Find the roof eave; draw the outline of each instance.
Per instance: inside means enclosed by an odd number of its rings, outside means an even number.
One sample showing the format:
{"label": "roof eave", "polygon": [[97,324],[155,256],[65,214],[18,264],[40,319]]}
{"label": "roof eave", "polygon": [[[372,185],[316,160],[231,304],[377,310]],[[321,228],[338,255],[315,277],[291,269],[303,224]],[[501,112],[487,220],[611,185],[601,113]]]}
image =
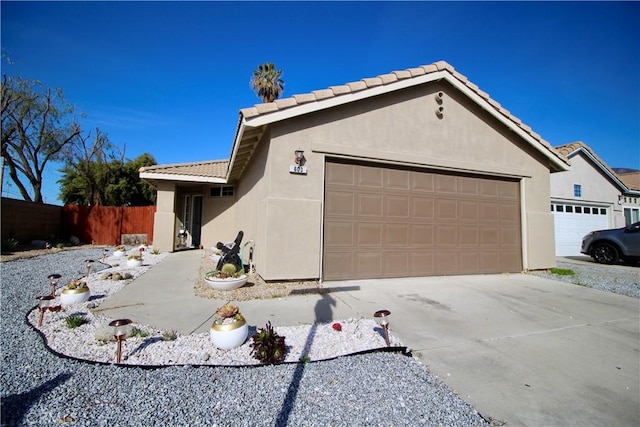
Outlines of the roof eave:
{"label": "roof eave", "polygon": [[158,181],[175,181],[212,184],[223,184],[228,183],[224,177],[210,177],[176,174],[157,173],[145,172],[140,172],[140,178],[145,180]]}

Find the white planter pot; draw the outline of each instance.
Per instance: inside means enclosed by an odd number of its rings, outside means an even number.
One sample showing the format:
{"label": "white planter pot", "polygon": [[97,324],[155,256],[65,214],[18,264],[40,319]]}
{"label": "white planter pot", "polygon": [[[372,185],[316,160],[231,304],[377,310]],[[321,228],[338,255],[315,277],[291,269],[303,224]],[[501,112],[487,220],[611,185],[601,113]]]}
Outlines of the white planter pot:
{"label": "white planter pot", "polygon": [[88,301],[90,297],[90,288],[81,288],[79,289],[63,289],[60,295],[60,299],[61,305],[69,305],[82,303]]}
{"label": "white planter pot", "polygon": [[125,256],[126,252],[124,251],[117,250],[113,252],[113,256],[116,258],[121,258]]}
{"label": "white planter pot", "polygon": [[245,320],[241,320],[234,323],[222,325],[212,324],[210,331],[210,337],[213,344],[218,348],[224,350],[229,350],[241,346],[246,340],[248,336],[248,326]]}
{"label": "white planter pot", "polygon": [[242,275],[237,278],[225,278],[223,279],[219,278],[205,277],[204,279],[208,286],[214,289],[219,290],[230,290],[239,288],[243,286],[247,281],[247,275]]}
{"label": "white planter pot", "polygon": [[127,262],[127,267],[133,268],[134,267],[140,267],[142,264],[142,260],[132,259],[128,259]]}

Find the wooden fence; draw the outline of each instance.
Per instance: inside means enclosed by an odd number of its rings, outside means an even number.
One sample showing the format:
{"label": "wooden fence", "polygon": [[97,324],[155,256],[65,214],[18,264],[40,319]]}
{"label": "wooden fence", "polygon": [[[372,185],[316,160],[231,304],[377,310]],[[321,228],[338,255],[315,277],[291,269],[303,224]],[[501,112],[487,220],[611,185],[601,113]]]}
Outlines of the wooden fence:
{"label": "wooden fence", "polygon": [[60,206],[44,204],[38,204],[14,199],[2,198],[1,210],[2,232],[2,238],[15,238],[21,243],[28,243],[34,240],[43,240],[51,243],[64,242],[72,236],[78,237],[82,243],[92,243],[102,245],[114,245],[121,244],[122,234],[146,235],[146,243],[151,244],[153,240],[154,215],[156,210],[156,206],[132,207],[80,206],[72,205]]}
{"label": "wooden fence", "polygon": [[64,235],[75,235],[83,242],[105,245],[114,245],[122,243],[120,238],[124,234],[147,234],[146,243],[152,244],[153,240],[154,215],[156,210],[156,206],[132,207],[84,206],[67,205],[63,206],[62,223]]}

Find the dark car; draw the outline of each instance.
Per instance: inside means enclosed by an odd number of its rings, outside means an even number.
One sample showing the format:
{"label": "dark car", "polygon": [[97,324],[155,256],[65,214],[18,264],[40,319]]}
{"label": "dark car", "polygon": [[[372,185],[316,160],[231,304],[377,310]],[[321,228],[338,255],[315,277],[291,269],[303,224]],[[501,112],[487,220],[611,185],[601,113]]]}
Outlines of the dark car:
{"label": "dark car", "polygon": [[631,262],[640,260],[640,222],[636,222],[623,228],[594,231],[583,237],[582,244],[581,253],[591,256],[596,262],[604,264],[614,264],[621,260]]}

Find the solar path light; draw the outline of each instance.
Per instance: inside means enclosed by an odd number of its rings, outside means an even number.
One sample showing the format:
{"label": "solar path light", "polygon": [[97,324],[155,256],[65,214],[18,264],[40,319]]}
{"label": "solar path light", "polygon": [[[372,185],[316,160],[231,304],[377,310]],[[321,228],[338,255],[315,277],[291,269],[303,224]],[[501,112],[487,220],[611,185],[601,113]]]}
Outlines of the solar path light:
{"label": "solar path light", "polygon": [[86,260],[85,260],[87,272],[86,277],[88,278],[90,274],[92,266],[94,262],[94,260],[88,259]]}
{"label": "solar path light", "polygon": [[129,325],[133,322],[129,319],[118,319],[109,323],[109,327],[110,326],[114,328],[114,336],[117,342],[116,363],[121,364],[122,343],[126,338],[129,331]]}
{"label": "solar path light", "polygon": [[377,323],[383,328],[385,340],[387,347],[390,347],[389,331],[389,327],[388,318],[391,313],[387,310],[379,310],[374,313],[374,317]]}
{"label": "solar path light", "polygon": [[50,281],[50,285],[51,283],[52,289],[51,296],[54,297],[56,296],[56,288],[58,280],[62,277],[60,274],[51,274],[47,277]]}
{"label": "solar path light", "polygon": [[43,322],[44,314],[45,313],[54,297],[50,295],[46,295],[48,296],[41,296],[37,298],[39,301],[38,307],[39,305],[40,315],[39,322],[38,326],[41,327]]}

